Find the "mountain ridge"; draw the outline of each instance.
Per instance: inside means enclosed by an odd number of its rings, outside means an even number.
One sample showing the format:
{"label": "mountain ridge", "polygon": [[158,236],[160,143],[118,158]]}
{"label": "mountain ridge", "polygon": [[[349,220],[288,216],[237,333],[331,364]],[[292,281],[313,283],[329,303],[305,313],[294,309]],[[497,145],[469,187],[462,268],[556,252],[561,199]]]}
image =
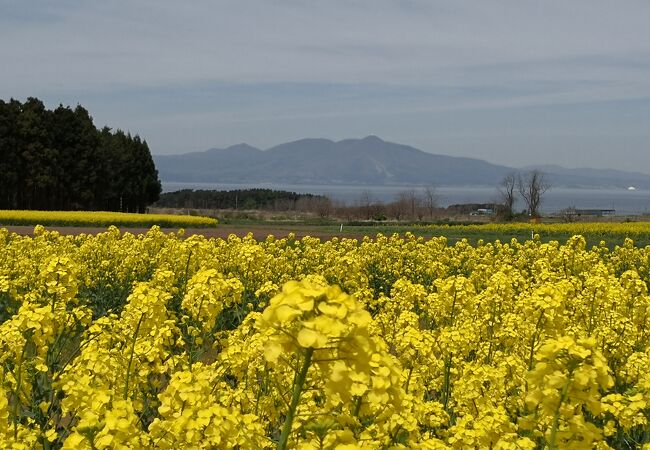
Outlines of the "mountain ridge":
{"label": "mountain ridge", "polygon": [[[476,158],[451,156],[427,152],[408,145],[385,141],[373,134],[364,138],[335,141],[324,138],[305,138],[277,145],[264,150],[242,143],[221,149],[213,148],[205,151],[171,155],[153,155],[161,179],[166,182],[240,183],[329,184],[368,185],[453,185],[476,186],[497,185],[506,174],[528,170],[495,164]],[[611,169],[570,169],[554,165],[529,166],[541,170],[546,174],[551,185],[571,187],[626,187],[650,188],[650,175]]]}

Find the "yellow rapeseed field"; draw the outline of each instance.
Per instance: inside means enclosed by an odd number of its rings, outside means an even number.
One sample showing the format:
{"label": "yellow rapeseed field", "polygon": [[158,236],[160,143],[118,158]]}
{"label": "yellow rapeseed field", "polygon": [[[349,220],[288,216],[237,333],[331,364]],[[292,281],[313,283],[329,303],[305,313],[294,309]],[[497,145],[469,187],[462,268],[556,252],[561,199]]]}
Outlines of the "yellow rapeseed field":
{"label": "yellow rapeseed field", "polygon": [[165,227],[213,227],[217,225],[217,220],[212,218],[186,215],[156,214],[143,214],[97,211],[64,211],[0,210],[0,224],[7,225],[34,225],[38,224],[45,225],[80,226],[107,227],[111,225],[131,227],[150,227],[154,225]]}
{"label": "yellow rapeseed field", "polygon": [[650,222],[644,221],[638,222],[583,222],[561,223],[535,223],[523,222],[501,223],[492,223],[461,225],[434,225],[430,226],[431,229],[443,232],[450,230],[462,231],[462,230],[475,232],[478,231],[505,233],[523,232],[544,233],[548,234],[567,233],[578,235],[602,236],[619,235],[627,236],[650,235]]}
{"label": "yellow rapeseed field", "polygon": [[226,240],[164,233],[154,226],[146,235],[122,234],[115,226],[96,236],[63,236],[38,226],[32,238],[0,231],[0,448],[103,449],[112,448],[215,449],[536,449],[650,448],[650,247],[639,248],[629,239],[620,247],[588,247],[580,234],[562,243],[538,240],[449,245],[445,237],[426,240],[410,235],[362,239],[268,238],[261,242],[232,235]]}

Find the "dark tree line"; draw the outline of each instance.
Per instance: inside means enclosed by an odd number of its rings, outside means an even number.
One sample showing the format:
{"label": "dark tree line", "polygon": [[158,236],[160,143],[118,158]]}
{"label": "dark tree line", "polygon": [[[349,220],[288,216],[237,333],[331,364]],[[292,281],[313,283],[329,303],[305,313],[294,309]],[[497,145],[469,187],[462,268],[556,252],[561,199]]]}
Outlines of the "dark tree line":
{"label": "dark tree line", "polygon": [[0,100],[0,209],[79,210],[100,210],[142,212],[160,197],[161,187],[157,172],[146,141],[119,130],[113,131],[107,127],[100,130],[96,128],[88,111],[81,106],[74,108],[60,106],[53,110],[48,110],[41,101],[35,98],[29,98],[23,103],[13,99],[7,102]]}
{"label": "dark tree line", "polygon": [[183,189],[179,191],[163,193],[154,206],[158,207],[204,209],[275,209],[280,203],[284,208],[295,209],[297,202],[307,199],[324,199],[324,197],[311,194],[300,194],[293,192],[256,188],[252,189],[224,191]]}

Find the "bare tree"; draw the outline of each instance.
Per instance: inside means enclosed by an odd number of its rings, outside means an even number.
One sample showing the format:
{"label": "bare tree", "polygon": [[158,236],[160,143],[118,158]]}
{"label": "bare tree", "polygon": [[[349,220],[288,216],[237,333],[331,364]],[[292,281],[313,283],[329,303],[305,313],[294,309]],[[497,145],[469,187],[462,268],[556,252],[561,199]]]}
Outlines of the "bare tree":
{"label": "bare tree", "polygon": [[414,220],[419,214],[420,204],[421,202],[417,192],[414,188],[404,192],[407,202],[411,219]]}
{"label": "bare tree", "polygon": [[327,217],[331,214],[333,207],[331,199],[324,196],[315,196],[311,197],[305,196],[297,199],[295,208],[297,211],[314,213],[323,218]]}
{"label": "bare tree", "polygon": [[526,204],[530,217],[539,217],[539,209],[543,195],[550,187],[550,185],[542,172],[535,169],[527,173],[526,175],[518,177],[518,184],[519,192]]}
{"label": "bare tree", "polygon": [[408,193],[405,191],[400,191],[396,196],[395,201],[389,204],[389,209],[392,216],[398,221],[403,220],[408,213],[410,207],[410,203]]}
{"label": "bare tree", "polygon": [[507,220],[513,219],[514,211],[514,206],[516,199],[516,192],[518,181],[517,175],[513,172],[506,175],[504,177],[501,181],[498,187],[498,191],[500,202],[503,206],[504,210],[504,215]]}
{"label": "bare tree", "polygon": [[359,207],[363,214],[366,220],[370,220],[372,213],[372,208],[373,200],[370,191],[366,190],[363,190],[360,195],[359,200]]}
{"label": "bare tree", "polygon": [[424,205],[429,215],[429,219],[432,219],[438,205],[438,197],[434,187],[430,185],[425,187],[423,193],[423,197]]}
{"label": "bare tree", "polygon": [[391,205],[391,211],[397,220],[408,217],[411,220],[421,220],[424,214],[423,203],[422,199],[419,193],[416,189],[403,190],[396,195],[396,200]]}
{"label": "bare tree", "polygon": [[318,215],[322,218],[329,217],[333,208],[332,201],[327,197],[321,197],[316,200],[315,209]]}

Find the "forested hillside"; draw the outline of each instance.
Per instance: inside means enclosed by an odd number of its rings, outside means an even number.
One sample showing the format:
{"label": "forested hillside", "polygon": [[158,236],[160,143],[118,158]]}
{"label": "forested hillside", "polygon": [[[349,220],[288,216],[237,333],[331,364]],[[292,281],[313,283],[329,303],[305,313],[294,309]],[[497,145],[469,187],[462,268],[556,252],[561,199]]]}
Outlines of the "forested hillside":
{"label": "forested hillside", "polygon": [[96,128],[88,111],[79,105],[73,109],[62,105],[53,110],[47,110],[42,101],[29,97],[24,103],[13,99],[7,102],[0,100],[0,209],[79,210],[101,210],[141,212],[150,204],[158,199],[161,187],[157,172],[146,141],[119,130],[114,131],[107,127],[100,130]]}
{"label": "forested hillside", "polygon": [[300,194],[293,192],[273,190],[269,189],[257,188],[225,191],[187,189],[162,194],[154,206],[166,208],[233,209],[264,209],[278,207],[285,207],[289,209],[294,209],[297,202],[312,200],[327,200],[325,197],[311,194]]}

